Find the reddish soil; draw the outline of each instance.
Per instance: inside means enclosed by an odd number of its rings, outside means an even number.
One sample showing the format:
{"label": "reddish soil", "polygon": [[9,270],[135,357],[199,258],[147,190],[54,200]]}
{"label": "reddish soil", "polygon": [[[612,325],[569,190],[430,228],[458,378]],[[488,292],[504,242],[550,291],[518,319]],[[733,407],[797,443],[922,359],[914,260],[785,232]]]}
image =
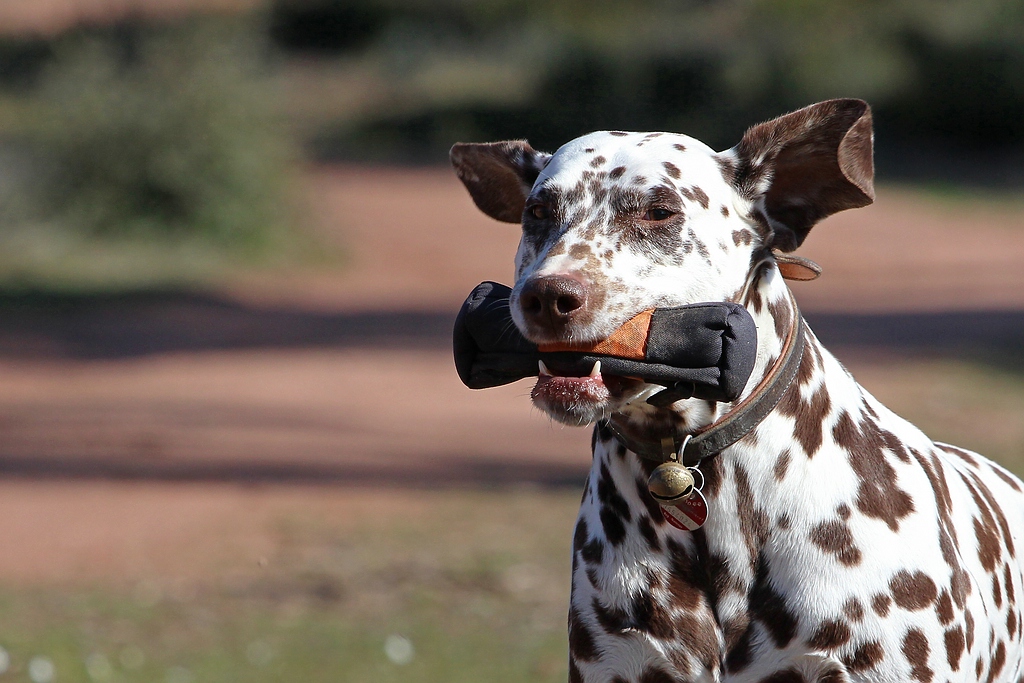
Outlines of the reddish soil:
{"label": "reddish soil", "polygon": [[[346,248],[348,267],[341,271],[238,278],[207,298],[93,302],[60,319],[24,318],[0,345],[0,475],[0,506],[7,552],[0,554],[0,580],[21,583],[187,578],[246,570],[274,550],[276,525],[287,516],[342,519],[365,514],[385,514],[420,491],[502,485],[561,486],[573,484],[588,465],[588,432],[553,425],[529,405],[529,383],[471,393],[456,378],[447,346],[447,325],[470,288],[485,278],[509,282],[518,229],[481,216],[449,172],[443,171],[348,168],[310,172],[310,207],[320,231]],[[804,310],[822,313],[1024,309],[1024,209],[932,201],[908,193],[882,190],[875,206],[834,217],[815,229],[801,253],[818,261],[826,272],[819,281],[794,286]]]}

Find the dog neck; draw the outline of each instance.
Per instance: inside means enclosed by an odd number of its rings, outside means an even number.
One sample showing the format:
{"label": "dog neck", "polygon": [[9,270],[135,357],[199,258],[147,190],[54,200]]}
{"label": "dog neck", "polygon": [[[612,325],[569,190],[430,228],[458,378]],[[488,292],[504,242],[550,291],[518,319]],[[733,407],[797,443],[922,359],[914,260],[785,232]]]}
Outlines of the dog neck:
{"label": "dog neck", "polygon": [[699,400],[681,400],[671,404],[649,402],[645,404],[634,403],[626,410],[612,416],[607,425],[623,445],[644,458],[659,461],[677,459],[689,466],[713,457],[748,434],[774,409],[795,379],[805,350],[805,327],[797,307],[774,262],[764,261],[755,266],[746,286],[735,298],[743,302],[759,330],[755,365],[744,390],[735,402],[726,404]]}

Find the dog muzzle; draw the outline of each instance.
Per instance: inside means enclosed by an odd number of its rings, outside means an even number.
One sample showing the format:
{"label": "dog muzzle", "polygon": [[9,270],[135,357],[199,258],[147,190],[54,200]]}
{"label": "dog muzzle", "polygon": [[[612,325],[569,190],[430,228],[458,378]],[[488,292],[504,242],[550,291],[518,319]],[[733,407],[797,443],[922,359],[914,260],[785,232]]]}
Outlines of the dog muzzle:
{"label": "dog muzzle", "polygon": [[665,405],[686,398],[731,402],[739,397],[754,367],[757,345],[756,327],[748,312],[739,304],[723,302],[700,303],[677,307],[646,310],[631,318],[605,340],[587,345],[538,345],[527,340],[513,323],[509,307],[510,287],[486,281],[477,286],[466,300],[456,319],[453,340],[455,364],[460,378],[468,388],[479,389],[502,385],[539,374],[539,361],[554,373],[566,376],[587,376],[597,360],[605,374],[641,379],[667,388],[647,400],[654,405]]}

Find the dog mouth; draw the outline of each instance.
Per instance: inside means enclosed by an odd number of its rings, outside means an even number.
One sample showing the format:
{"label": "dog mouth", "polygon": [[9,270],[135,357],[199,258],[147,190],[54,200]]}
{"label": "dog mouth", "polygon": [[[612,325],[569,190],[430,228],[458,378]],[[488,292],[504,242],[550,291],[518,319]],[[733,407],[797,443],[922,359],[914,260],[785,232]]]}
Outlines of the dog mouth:
{"label": "dog mouth", "polygon": [[594,364],[589,374],[585,376],[561,374],[550,369],[543,361],[539,361],[538,379],[530,394],[534,404],[557,421],[568,425],[581,426],[606,418],[618,407],[632,399],[646,383],[641,379],[604,374],[601,370],[601,363],[598,359]]}

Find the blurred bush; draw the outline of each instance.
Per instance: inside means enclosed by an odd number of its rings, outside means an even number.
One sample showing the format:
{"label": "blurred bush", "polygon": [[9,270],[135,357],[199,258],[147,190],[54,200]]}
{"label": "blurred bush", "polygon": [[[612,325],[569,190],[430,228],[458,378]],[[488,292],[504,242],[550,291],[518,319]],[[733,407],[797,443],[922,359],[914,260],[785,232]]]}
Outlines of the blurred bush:
{"label": "blurred bush", "polygon": [[339,78],[359,73],[364,94],[348,112],[341,105],[331,127],[322,130],[313,149],[326,158],[441,160],[452,140],[525,137],[548,150],[584,132],[600,128],[665,129],[690,133],[720,148],[734,143],[746,125],[828,97],[853,96],[868,99],[875,109],[882,164],[899,173],[935,172],[931,152],[957,151],[977,161],[976,175],[993,180],[1008,172],[1024,183],[1019,161],[1024,142],[1024,4],[1013,0],[660,0],[434,0],[277,0],[272,16],[272,36],[282,48],[316,58],[333,57]]}
{"label": "blurred bush", "polygon": [[10,286],[146,284],[214,275],[230,265],[287,263],[322,256],[318,243],[297,229],[291,183],[299,154],[280,99],[274,55],[262,18],[195,16],[175,22],[123,21],[114,25],[83,27],[48,41],[36,39],[0,43],[0,280]]}
{"label": "blurred bush", "polygon": [[265,247],[287,218],[282,209],[289,154],[275,98],[260,67],[267,58],[260,50],[259,34],[243,23],[199,19],[172,25],[123,24],[107,31],[84,31],[64,38],[53,46],[53,57],[40,73],[37,88],[40,114],[30,136],[45,157],[47,179],[40,200],[60,220],[99,236],[199,237],[218,244],[258,250]]}

